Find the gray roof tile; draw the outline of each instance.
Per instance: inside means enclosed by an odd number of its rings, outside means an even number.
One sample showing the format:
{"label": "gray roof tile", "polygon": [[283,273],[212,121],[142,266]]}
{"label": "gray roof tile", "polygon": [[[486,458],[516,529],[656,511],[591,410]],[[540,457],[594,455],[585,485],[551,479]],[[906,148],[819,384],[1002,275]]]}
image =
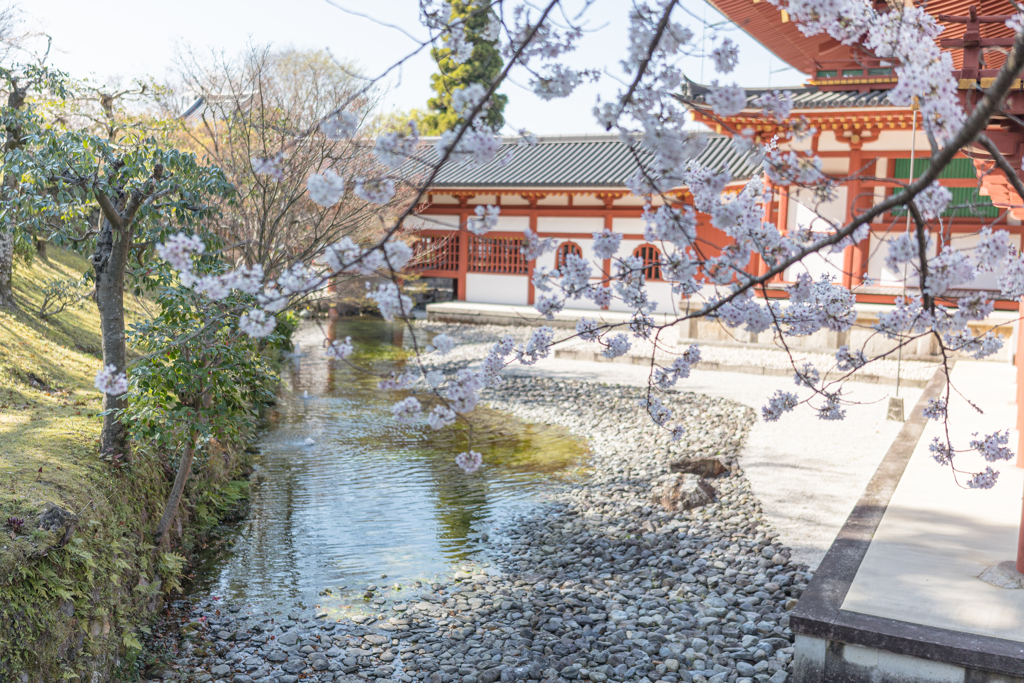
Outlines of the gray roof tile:
{"label": "gray roof tile", "polygon": [[[446,163],[431,186],[439,188],[623,188],[627,178],[635,172],[638,159],[646,165],[654,155],[640,144],[635,153],[615,135],[596,136],[571,136],[540,138],[534,147],[518,146],[518,139],[506,139],[492,162],[482,165],[469,162]],[[700,162],[716,169],[727,166],[735,179],[747,179],[760,170],[760,165],[752,161],[750,154],[738,152],[726,136],[709,135],[708,145],[698,158]],[[400,173],[406,177],[422,176],[437,159],[433,144],[425,140],[414,160],[408,161]],[[506,163],[500,161],[510,151],[513,157]]]}

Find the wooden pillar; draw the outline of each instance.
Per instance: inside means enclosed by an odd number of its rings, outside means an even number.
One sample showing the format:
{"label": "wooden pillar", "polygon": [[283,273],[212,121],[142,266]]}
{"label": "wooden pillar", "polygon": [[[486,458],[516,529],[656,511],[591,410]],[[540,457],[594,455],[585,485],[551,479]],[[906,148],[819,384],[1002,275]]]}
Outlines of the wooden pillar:
{"label": "wooden pillar", "polygon": [[[533,281],[534,269],[536,264],[536,260],[529,260],[527,264],[528,292],[528,304],[532,306],[535,302],[535,287]],[[536,235],[538,221],[537,210],[531,209],[529,216],[529,227]]]}
{"label": "wooden pillar", "polygon": [[[781,186],[777,188],[779,196],[777,214],[777,228],[784,236],[788,231],[788,217],[789,199],[788,186]],[[784,282],[785,278],[785,274],[781,273],[772,278],[772,282]]]}
{"label": "wooden pillar", "polygon": [[467,223],[469,216],[468,212],[459,214],[458,243],[458,261],[457,294],[456,299],[460,301],[467,301],[467,276],[469,265],[469,242],[471,235],[466,228]]}
{"label": "wooden pillar", "polygon": [[[855,201],[861,190],[860,176],[861,158],[860,142],[850,144],[850,149],[848,174],[857,174],[847,185],[847,192],[846,209],[844,215],[847,222],[853,219]],[[847,246],[843,253],[843,269],[842,282],[843,286],[849,288],[863,280],[858,273],[860,259],[859,246]]]}
{"label": "wooden pillar", "polygon": [[[613,231],[613,215],[611,212],[611,206],[613,199],[609,198],[605,198],[604,228]],[[611,264],[611,259],[604,259],[602,262],[602,272],[603,286],[607,287],[611,287],[611,274],[610,270]],[[608,310],[607,305],[602,310]]]}

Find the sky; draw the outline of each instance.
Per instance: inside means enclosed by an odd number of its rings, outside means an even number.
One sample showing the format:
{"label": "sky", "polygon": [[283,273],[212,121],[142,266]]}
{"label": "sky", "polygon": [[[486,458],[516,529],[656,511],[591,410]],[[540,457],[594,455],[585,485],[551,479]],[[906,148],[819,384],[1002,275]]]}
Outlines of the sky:
{"label": "sky", "polygon": [[[77,77],[90,76],[100,81],[149,76],[159,81],[171,78],[175,51],[239,53],[248,43],[298,49],[326,49],[342,61],[354,61],[367,75],[379,75],[418,47],[409,35],[426,37],[418,22],[417,0],[267,0],[174,0],[173,4],[151,0],[21,0],[30,27],[52,37],[51,63]],[[622,86],[619,62],[627,45],[628,0],[594,0],[586,15],[587,32],[577,51],[564,61],[570,66],[600,70],[604,76],[596,83],[584,84],[569,98],[544,102],[529,91],[525,74],[513,71],[503,90],[510,98],[504,114],[512,130],[525,129],[542,136],[602,133],[591,112],[598,96],[610,100]],[[727,35],[740,45],[741,65],[723,81],[751,87],[800,85],[804,77],[781,62],[743,32],[730,25],[702,0],[684,0],[677,22],[688,24],[710,52],[716,30],[700,29],[703,22],[719,25],[718,37]],[[429,76],[437,67],[424,49],[387,77],[386,109],[398,111],[424,107],[431,93]],[[710,61],[691,56],[683,61],[684,72],[693,80],[705,82],[715,77]],[[582,6],[581,0],[566,0],[567,7]]]}

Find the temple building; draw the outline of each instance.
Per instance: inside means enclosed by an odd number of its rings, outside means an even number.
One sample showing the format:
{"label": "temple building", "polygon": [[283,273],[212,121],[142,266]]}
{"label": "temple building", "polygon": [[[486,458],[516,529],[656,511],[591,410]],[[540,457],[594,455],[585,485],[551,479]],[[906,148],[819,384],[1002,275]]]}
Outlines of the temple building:
{"label": "temple building", "polygon": [[[535,300],[532,272],[539,267],[555,268],[568,252],[593,259],[592,234],[606,228],[623,235],[622,253],[635,253],[651,265],[645,273],[653,300],[659,302],[658,312],[670,313],[678,306],[671,292],[671,285],[660,278],[658,247],[644,241],[643,198],[631,194],[625,181],[650,157],[642,151],[638,154],[614,135],[540,138],[535,146],[519,146],[514,139],[503,144],[494,161],[484,165],[450,164],[443,167],[431,187],[427,204],[419,208],[414,227],[418,235],[416,268],[421,277],[432,279],[435,288],[453,290],[455,300],[486,304],[532,305]],[[747,154],[738,152],[729,137],[713,134],[699,160],[715,168],[728,168],[734,180],[730,187],[738,190],[761,168]],[[558,242],[556,251],[528,263],[520,252],[526,227]],[[497,227],[482,237],[465,229],[477,206],[501,206]],[[698,225],[699,237],[724,245],[726,238],[708,224],[704,215],[705,222]],[[575,308],[595,308],[592,302],[581,300],[571,302]],[[619,302],[612,302],[611,310],[628,310]],[[603,272],[608,274],[611,263],[604,261]],[[672,194],[685,198],[684,187]],[[508,162],[501,161],[508,152],[514,152]],[[595,273],[595,282],[607,276]],[[654,197],[652,204],[657,207],[661,200]]]}

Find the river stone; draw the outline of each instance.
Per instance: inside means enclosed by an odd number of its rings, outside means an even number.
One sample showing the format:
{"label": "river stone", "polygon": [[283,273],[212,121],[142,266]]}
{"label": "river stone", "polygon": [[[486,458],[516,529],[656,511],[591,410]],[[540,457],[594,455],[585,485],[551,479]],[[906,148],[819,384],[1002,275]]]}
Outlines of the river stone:
{"label": "river stone", "polygon": [[362,637],[364,640],[373,645],[381,645],[390,641],[390,639],[384,636],[376,634],[368,634]]}
{"label": "river stone", "polygon": [[266,656],[267,661],[278,663],[287,661],[288,655],[283,651],[279,650],[270,651]]}
{"label": "river stone", "polygon": [[226,664],[221,664],[213,667],[211,670],[212,675],[221,676],[227,675],[231,671],[231,667]]}
{"label": "river stone", "polygon": [[287,672],[296,674],[301,672],[306,668],[307,664],[306,660],[297,658],[291,658],[282,665],[282,669]]}
{"label": "river stone", "polygon": [[277,642],[282,644],[286,646],[290,646],[295,645],[298,641],[298,636],[294,632],[290,632],[283,635],[277,638]]}
{"label": "river stone", "polygon": [[728,471],[728,469],[719,459],[715,458],[706,457],[704,458],[687,458],[671,462],[669,466],[670,471],[674,473],[694,474],[706,478],[715,478]]}
{"label": "river stone", "polygon": [[715,489],[700,476],[692,474],[668,474],[654,480],[654,485],[651,496],[651,502],[662,506],[666,511],[681,511],[703,506],[714,502],[716,493]]}

